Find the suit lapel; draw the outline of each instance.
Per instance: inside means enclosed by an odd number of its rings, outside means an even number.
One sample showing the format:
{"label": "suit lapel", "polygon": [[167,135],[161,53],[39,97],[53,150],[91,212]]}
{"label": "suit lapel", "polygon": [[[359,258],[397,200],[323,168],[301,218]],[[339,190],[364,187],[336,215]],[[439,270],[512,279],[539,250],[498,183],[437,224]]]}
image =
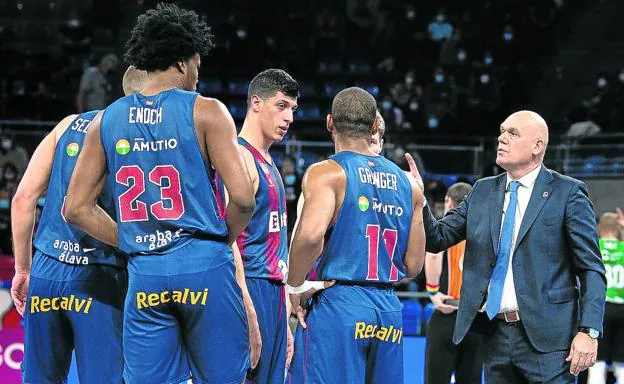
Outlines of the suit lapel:
{"label": "suit lapel", "polygon": [[542,209],[552,192],[553,186],[550,184],[553,178],[549,171],[543,166],[542,167],[536,181],[526,210],[524,214],[515,245],[515,249],[516,249],[524,237]]}
{"label": "suit lapel", "polygon": [[498,246],[502,219],[502,215],[504,204],[506,181],[506,174],[503,174],[497,178],[495,182],[494,192],[490,206],[489,213],[491,236],[495,258],[498,252]]}

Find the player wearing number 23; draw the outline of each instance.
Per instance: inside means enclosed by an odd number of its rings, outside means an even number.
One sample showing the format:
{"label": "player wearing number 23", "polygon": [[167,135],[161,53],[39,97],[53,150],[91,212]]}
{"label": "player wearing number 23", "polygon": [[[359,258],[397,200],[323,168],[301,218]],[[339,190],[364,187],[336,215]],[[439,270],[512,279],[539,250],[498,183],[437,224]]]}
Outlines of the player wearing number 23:
{"label": "player wearing number 23", "polygon": [[[195,91],[202,54],[206,54],[211,46],[209,29],[194,12],[181,9],[174,5],[161,5],[139,17],[129,41],[126,59],[149,74],[141,92],[117,100],[95,118],[85,140],[84,154],[79,157],[67,194],[67,219],[101,241],[117,246],[129,256],[128,267],[129,281],[124,310],[123,342],[125,383],[182,383],[192,378],[194,383],[241,383],[249,367],[249,339],[241,287],[237,283],[234,258],[229,245],[246,225],[254,208],[253,189],[244,169],[237,145],[235,128],[231,117],[221,102],[200,96]],[[115,202],[116,222],[92,205],[93,196],[102,185],[110,186]],[[214,186],[214,172],[211,165],[222,175],[223,183],[231,191],[226,217],[219,217]]]}
{"label": "player wearing number 23", "polygon": [[[401,305],[393,290],[393,283],[406,276],[415,276],[422,269],[424,258],[424,228],[422,222],[422,209],[424,198],[421,191],[399,167],[369,149],[372,136],[377,129],[375,99],[367,92],[359,88],[348,88],[337,94],[333,101],[331,114],[327,117],[327,128],[331,131],[336,151],[328,160],[312,165],[303,179],[304,205],[291,248],[288,287],[291,302],[300,322],[296,336],[294,361],[291,370],[291,383],[403,383],[403,358]],[[335,285],[322,291],[312,298],[308,316],[304,319],[303,282],[318,257],[317,277],[321,280],[336,280]]]}

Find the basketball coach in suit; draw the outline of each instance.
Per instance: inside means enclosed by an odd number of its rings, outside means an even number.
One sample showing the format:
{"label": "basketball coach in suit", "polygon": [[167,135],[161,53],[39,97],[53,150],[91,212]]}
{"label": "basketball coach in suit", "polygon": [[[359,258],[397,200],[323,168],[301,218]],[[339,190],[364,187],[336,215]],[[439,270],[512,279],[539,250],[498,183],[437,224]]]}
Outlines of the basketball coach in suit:
{"label": "basketball coach in suit", "polygon": [[[602,328],[606,289],[605,269],[601,260],[594,212],[584,183],[548,169],[542,164],[548,141],[548,127],[542,117],[532,111],[519,111],[509,116],[500,127],[496,163],[507,171],[500,175],[478,180],[470,193],[456,209],[450,211],[438,222],[426,206],[424,216],[428,252],[440,252],[463,240],[467,240],[463,269],[464,280],[453,339],[454,343],[459,344],[470,328],[485,335],[486,358],[484,366],[487,383],[575,383],[576,375],[594,364]],[[407,155],[412,174],[420,181],[420,176],[411,158]]]}

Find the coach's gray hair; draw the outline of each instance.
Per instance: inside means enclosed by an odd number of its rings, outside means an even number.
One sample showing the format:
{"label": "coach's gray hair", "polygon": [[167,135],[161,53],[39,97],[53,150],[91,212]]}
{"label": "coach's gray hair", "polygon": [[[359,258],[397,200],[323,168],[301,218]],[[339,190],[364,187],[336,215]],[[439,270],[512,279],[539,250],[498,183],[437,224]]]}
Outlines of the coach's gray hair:
{"label": "coach's gray hair", "polygon": [[355,138],[368,137],[372,136],[373,125],[375,122],[377,110],[376,102],[373,96],[363,89],[356,87],[351,87],[341,91],[334,97],[331,112],[334,125],[338,133],[347,137]]}

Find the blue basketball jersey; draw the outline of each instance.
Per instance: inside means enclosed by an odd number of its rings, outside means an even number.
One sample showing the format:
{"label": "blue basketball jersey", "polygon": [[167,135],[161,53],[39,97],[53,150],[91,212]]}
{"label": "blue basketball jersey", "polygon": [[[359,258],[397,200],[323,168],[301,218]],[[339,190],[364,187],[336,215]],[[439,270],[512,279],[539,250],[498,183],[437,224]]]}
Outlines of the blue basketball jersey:
{"label": "blue basketball jersey", "polygon": [[[99,111],[91,111],[79,115],[64,132],[57,142],[45,202],[34,241],[34,247],[46,255],[65,263],[79,265],[102,264],[114,266],[125,266],[126,262],[125,256],[113,248],[89,236],[82,231],[66,222],[63,214],[65,198],[71,177],[79,154],[90,123]],[[105,187],[97,203],[113,217],[115,216],[111,193]]]}
{"label": "blue basketball jersey", "polygon": [[108,168],[108,180],[115,202],[119,236],[119,248],[130,255],[141,254],[167,254],[179,249],[194,238],[199,238],[218,241],[227,241],[227,223],[218,215],[214,184],[214,173],[210,165],[201,152],[194,125],[193,112],[197,93],[173,89],[151,96],[145,96],[138,93],[118,99],[106,109],[102,119],[100,137],[106,156]]}
{"label": "blue basketball jersey", "polygon": [[407,248],[413,210],[412,195],[412,187],[407,177],[399,167],[382,156],[370,156],[344,151],[331,156],[330,159],[338,163],[343,169],[346,175],[346,189],[343,203],[336,222],[326,237],[326,242],[314,273],[318,279],[357,282],[390,283],[397,281],[404,277],[403,259]]}
{"label": "blue basketball jersey", "polygon": [[285,194],[285,189],[279,171],[275,165],[267,162],[253,146],[239,136],[239,143],[250,151],[254,158],[259,178],[258,188],[255,196],[256,208],[248,226],[236,240],[244,263],[246,277],[263,278],[278,281],[283,281],[286,274],[288,262],[288,247],[287,218]]}

